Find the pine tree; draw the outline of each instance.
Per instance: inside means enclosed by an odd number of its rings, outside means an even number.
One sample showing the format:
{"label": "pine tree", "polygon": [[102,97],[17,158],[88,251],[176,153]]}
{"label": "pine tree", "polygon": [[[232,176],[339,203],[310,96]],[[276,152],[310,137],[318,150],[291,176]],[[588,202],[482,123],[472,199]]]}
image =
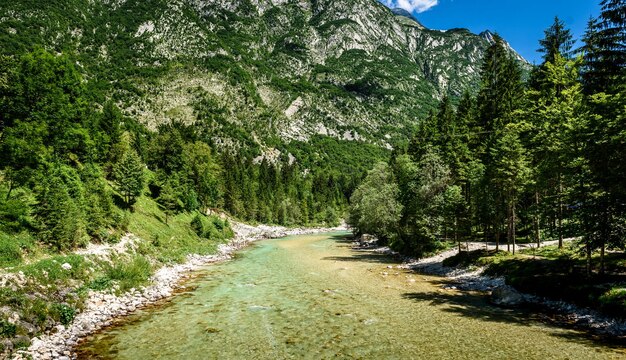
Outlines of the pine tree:
{"label": "pine tree", "polygon": [[478,125],[481,129],[478,144],[477,152],[481,161],[480,166],[485,170],[479,170],[477,165],[475,170],[484,176],[477,183],[481,189],[476,189],[478,209],[476,209],[486,237],[490,227],[498,243],[503,219],[502,210],[505,194],[493,183],[496,171],[494,153],[490,150],[496,146],[505,126],[513,120],[513,113],[520,105],[520,95],[523,91],[523,85],[521,79],[521,71],[515,60],[508,54],[500,37],[496,35],[496,42],[487,50],[482,67],[481,76],[481,87],[477,98],[478,106]]}
{"label": "pine tree", "polygon": [[619,90],[615,86],[624,81],[626,65],[626,0],[603,0],[601,4],[602,10],[599,18],[590,20],[586,33],[583,39],[584,44],[582,48],[585,58],[585,67],[583,75],[586,93],[590,94],[602,92],[614,92]]}
{"label": "pine tree", "polygon": [[[556,214],[559,243],[560,248],[563,243],[563,236],[564,199],[568,186],[568,174],[569,165],[576,156],[572,149],[571,142],[572,131],[579,123],[582,110],[583,95],[581,86],[578,81],[578,76],[581,60],[568,60],[557,53],[553,61],[545,63],[538,72],[536,88],[526,92],[526,105],[518,115],[526,121],[529,132],[527,143],[532,150],[535,187],[534,202],[535,222],[538,222],[540,197],[540,192],[544,193],[546,197],[553,200],[548,205],[549,213]],[[535,223],[535,237],[539,242],[538,224]]]}
{"label": "pine tree", "polygon": [[58,173],[60,170],[55,170],[48,178],[37,195],[37,206],[35,214],[39,224],[39,236],[46,243],[52,246],[58,250],[69,250],[84,242],[86,235],[84,221],[79,204],[72,198],[68,185]]}
{"label": "pine tree", "polygon": [[505,48],[503,40],[496,35],[494,44],[489,47],[486,53],[481,70],[481,87],[477,99],[479,111],[479,125],[484,133],[482,139],[488,138],[493,131],[501,129],[508,121],[508,117],[517,107],[519,103],[520,94],[523,90],[521,78],[521,71],[518,65]]}
{"label": "pine tree", "polygon": [[526,149],[524,149],[516,131],[511,127],[504,131],[503,135],[499,137],[495,145],[491,150],[492,157],[494,160],[493,182],[502,194],[506,206],[507,214],[507,244],[513,246],[513,254],[515,254],[516,240],[517,205],[520,195],[528,181],[530,172],[526,155]]}
{"label": "pine tree", "polygon": [[558,54],[566,58],[569,58],[574,42],[573,37],[569,29],[566,28],[564,22],[556,16],[554,22],[549,28],[544,31],[545,37],[541,40],[539,42],[541,46],[537,51],[544,54],[543,56],[544,64],[548,62],[554,62],[556,55]]}
{"label": "pine tree", "polygon": [[136,197],[140,196],[144,188],[145,184],[144,165],[134,149],[129,149],[113,167],[113,177],[118,190],[122,195],[125,203],[129,206],[135,201]]}
{"label": "pine tree", "polygon": [[179,198],[174,186],[171,181],[166,181],[162,187],[159,196],[156,201],[160,205],[164,212],[166,216],[165,223],[168,224],[169,217],[174,215],[185,206]]}

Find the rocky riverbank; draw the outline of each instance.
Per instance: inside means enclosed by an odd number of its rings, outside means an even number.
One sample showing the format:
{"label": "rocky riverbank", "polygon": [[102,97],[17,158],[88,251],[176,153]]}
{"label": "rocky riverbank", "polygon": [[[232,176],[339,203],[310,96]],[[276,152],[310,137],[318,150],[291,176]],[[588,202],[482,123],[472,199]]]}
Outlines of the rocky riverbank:
{"label": "rocky riverbank", "polygon": [[[594,333],[616,337],[626,336],[626,322],[604,316],[597,312],[590,309],[581,308],[563,301],[556,301],[543,297],[521,293],[505,283],[505,279],[501,277],[490,277],[483,274],[484,268],[474,269],[445,267],[442,262],[447,258],[456,255],[459,251],[455,249],[446,251],[431,257],[420,259],[406,259],[401,267],[426,274],[446,277],[450,281],[441,287],[446,290],[478,291],[488,292],[491,300],[494,304],[511,307],[522,306],[531,306],[557,315],[559,322],[570,324],[582,329],[586,329]],[[485,243],[469,243],[469,250],[485,249]]]}
{"label": "rocky riverbank", "polygon": [[[228,244],[220,246],[217,254],[206,256],[191,255],[184,264],[162,267],[152,277],[150,286],[134,289],[120,296],[116,296],[109,291],[101,292],[90,291],[83,311],[75,317],[74,321],[68,326],[58,325],[50,332],[42,336],[31,339],[31,345],[27,350],[19,351],[14,355],[14,359],[52,359],[67,360],[75,358],[73,349],[81,339],[103,328],[112,324],[115,319],[129,314],[141,308],[173,295],[176,290],[183,286],[181,282],[185,279],[190,277],[190,272],[198,269],[205,265],[230,259],[233,253],[258,240],[316,233],[345,230],[345,226],[333,228],[299,228],[291,229],[282,227],[262,225],[254,226],[238,223],[233,223],[232,227],[236,235]],[[108,251],[99,248],[93,252],[107,257]]]}

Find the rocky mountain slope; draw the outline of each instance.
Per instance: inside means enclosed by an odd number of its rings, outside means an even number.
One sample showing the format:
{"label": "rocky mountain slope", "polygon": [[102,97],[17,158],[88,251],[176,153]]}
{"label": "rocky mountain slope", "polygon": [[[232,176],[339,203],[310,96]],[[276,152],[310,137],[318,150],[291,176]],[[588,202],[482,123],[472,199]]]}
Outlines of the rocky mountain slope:
{"label": "rocky mountain slope", "polygon": [[463,28],[444,31],[427,29],[409,14],[390,10],[375,0],[55,0],[48,1],[24,0],[0,5],[0,52],[14,55],[38,46],[59,52],[73,52],[90,85],[115,100],[126,113],[153,128],[161,123],[176,120],[201,124],[212,133],[214,145],[221,147],[239,147],[251,144],[264,148],[292,140],[306,141],[314,135],[326,135],[345,140],[361,140],[389,147],[407,134],[412,124],[426,114],[444,94],[458,95],[477,86],[482,55],[491,42],[491,33],[473,34]]}

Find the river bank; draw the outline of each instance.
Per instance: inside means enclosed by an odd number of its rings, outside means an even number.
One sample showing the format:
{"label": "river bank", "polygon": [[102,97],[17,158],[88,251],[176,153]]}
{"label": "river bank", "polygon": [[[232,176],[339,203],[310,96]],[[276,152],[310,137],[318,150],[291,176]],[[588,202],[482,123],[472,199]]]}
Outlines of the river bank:
{"label": "river bank", "polygon": [[[419,259],[405,258],[400,268],[407,269],[425,274],[445,277],[447,281],[441,287],[446,290],[478,291],[490,294],[492,301],[499,302],[493,295],[494,290],[499,294],[503,293],[515,299],[515,303],[510,306],[529,306],[537,309],[555,314],[558,322],[589,331],[595,334],[613,337],[626,337],[626,321],[608,317],[592,309],[582,308],[568,302],[555,300],[540,296],[519,292],[514,287],[507,285],[504,276],[489,276],[484,274],[486,267],[449,267],[444,265],[444,261],[458,253],[458,249],[452,249],[427,258]],[[495,244],[473,243],[468,243],[468,251],[485,249],[494,250]],[[544,246],[554,245],[554,242],[544,242]],[[389,252],[386,247],[378,251]]]}
{"label": "river bank", "polygon": [[[263,225],[255,226],[239,223],[233,223],[232,227],[236,236],[227,244],[219,246],[217,254],[205,256],[188,255],[186,263],[162,267],[152,277],[149,286],[131,290],[121,295],[117,296],[110,291],[89,291],[84,310],[75,317],[72,323],[67,326],[57,325],[54,330],[42,336],[31,339],[31,346],[26,350],[20,350],[14,355],[13,359],[72,359],[74,355],[72,349],[83,338],[111,324],[116,319],[127,315],[139,309],[171,296],[182,286],[181,282],[188,278],[191,272],[209,264],[229,260],[235,252],[258,240],[278,238],[286,236],[345,230],[344,226],[333,228],[291,228]],[[94,253],[107,256],[108,252],[98,248]],[[137,241],[133,236],[127,236],[126,243],[133,243]]]}

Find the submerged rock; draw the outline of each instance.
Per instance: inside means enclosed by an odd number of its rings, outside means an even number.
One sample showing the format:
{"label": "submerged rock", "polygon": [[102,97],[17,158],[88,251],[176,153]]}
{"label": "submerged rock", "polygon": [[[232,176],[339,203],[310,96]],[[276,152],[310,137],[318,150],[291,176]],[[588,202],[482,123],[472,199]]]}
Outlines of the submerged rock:
{"label": "submerged rock", "polygon": [[507,285],[503,285],[496,288],[492,291],[490,299],[493,304],[500,306],[507,307],[513,307],[521,305],[524,301],[523,296],[516,290],[512,287]]}

